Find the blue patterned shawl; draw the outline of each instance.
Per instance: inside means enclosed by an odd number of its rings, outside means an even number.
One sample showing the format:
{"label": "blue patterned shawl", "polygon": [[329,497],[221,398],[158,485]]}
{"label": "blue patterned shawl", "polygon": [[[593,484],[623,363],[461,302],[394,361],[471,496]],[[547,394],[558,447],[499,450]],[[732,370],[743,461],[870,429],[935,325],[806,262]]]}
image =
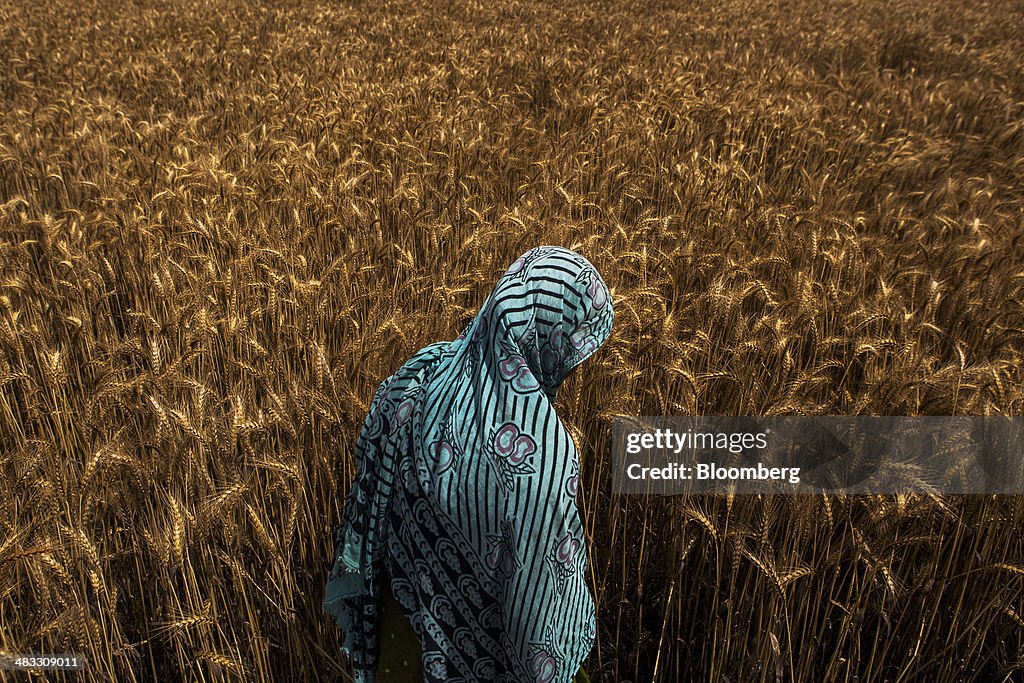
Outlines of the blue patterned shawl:
{"label": "blue patterned shawl", "polygon": [[344,645],[360,682],[375,681],[381,583],[387,571],[393,590],[421,643],[426,681],[568,682],[574,677],[595,639],[595,610],[586,580],[587,548],[576,504],[580,464],[575,444],[552,407],[557,389],[568,372],[594,353],[610,334],[613,318],[611,296],[599,274],[586,258],[563,248],[546,246],[529,250],[506,271],[472,322],[455,341],[426,345],[378,388],[356,445],[357,476],[347,498],[323,605],[345,632]]}

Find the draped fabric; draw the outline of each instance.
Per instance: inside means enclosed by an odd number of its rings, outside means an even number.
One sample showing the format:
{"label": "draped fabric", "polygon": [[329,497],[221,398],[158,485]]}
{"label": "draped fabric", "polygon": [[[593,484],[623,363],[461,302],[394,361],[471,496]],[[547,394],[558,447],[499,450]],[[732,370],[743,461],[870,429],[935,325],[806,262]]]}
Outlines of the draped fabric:
{"label": "draped fabric", "polygon": [[571,682],[596,638],[594,604],[586,582],[587,546],[577,508],[579,461],[576,446],[553,408],[557,390],[568,372],[592,355],[610,334],[613,318],[611,296],[599,273],[583,256],[559,247],[542,246],[521,255],[502,276],[477,315],[456,340],[426,345],[378,387],[356,445],[357,476],[346,501],[323,605],[345,632],[343,647],[360,681],[375,681],[382,582],[386,575],[420,642],[425,681]]}

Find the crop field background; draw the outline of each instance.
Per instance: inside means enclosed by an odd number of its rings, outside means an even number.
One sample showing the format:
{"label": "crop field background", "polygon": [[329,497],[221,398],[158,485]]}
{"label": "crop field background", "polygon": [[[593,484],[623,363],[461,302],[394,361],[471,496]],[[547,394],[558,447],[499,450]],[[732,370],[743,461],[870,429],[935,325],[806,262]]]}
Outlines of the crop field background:
{"label": "crop field background", "polygon": [[581,504],[599,620],[598,642],[585,666],[595,681],[999,681],[1024,677],[1024,502],[1014,497],[612,497],[608,423],[614,414],[1022,415],[1024,398],[1024,7],[1018,2],[716,0],[693,2],[432,2],[0,0],[0,649],[16,653],[84,653],[92,681],[347,680],[337,627],[320,608],[340,507],[352,476],[352,446],[376,385],[423,344],[456,337],[509,263],[533,245],[561,243],[588,256],[614,291],[616,323],[611,340],[561,388],[558,407],[582,450]]}

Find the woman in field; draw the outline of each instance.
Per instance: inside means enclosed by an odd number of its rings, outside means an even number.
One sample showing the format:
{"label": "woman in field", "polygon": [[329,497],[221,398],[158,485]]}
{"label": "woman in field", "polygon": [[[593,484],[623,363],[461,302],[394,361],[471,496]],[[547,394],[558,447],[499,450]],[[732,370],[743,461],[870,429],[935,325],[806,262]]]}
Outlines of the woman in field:
{"label": "woman in field", "polygon": [[356,446],[357,476],[347,499],[323,604],[345,632],[344,645],[359,681],[567,682],[586,679],[580,668],[595,639],[595,606],[586,583],[586,541],[576,505],[580,466],[576,446],[553,409],[557,389],[570,370],[592,355],[610,334],[613,318],[610,292],[594,267],[584,257],[560,247],[538,247],[521,256],[503,275],[477,315],[456,340],[426,345],[378,388]]}

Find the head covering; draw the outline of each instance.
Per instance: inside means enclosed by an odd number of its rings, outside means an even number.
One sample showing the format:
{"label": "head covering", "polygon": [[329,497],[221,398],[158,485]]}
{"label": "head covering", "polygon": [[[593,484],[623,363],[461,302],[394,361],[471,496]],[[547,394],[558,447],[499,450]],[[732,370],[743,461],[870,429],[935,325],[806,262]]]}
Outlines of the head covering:
{"label": "head covering", "polygon": [[426,681],[568,682],[574,677],[595,639],[595,607],[586,582],[586,541],[576,505],[580,464],[575,444],[552,407],[559,386],[570,371],[594,353],[610,334],[614,314],[608,289],[593,265],[580,255],[561,247],[541,246],[526,252],[506,270],[474,319],[454,341],[426,345],[378,388],[356,445],[357,477],[348,495],[323,604],[345,632],[343,651],[349,655],[358,681],[374,682],[378,647],[377,635],[381,580],[387,571],[391,586],[420,641]]}

